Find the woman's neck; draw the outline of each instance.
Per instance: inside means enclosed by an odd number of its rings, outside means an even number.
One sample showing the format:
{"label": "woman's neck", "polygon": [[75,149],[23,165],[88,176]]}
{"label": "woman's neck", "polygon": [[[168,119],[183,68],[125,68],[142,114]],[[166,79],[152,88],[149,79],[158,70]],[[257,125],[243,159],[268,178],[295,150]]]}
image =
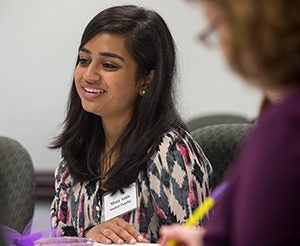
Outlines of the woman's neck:
{"label": "woman's neck", "polygon": [[104,131],[106,141],[105,144],[105,149],[108,151],[110,151],[114,146],[124,131],[128,123],[128,120],[123,120],[119,121],[115,120],[108,120],[102,119],[102,123]]}
{"label": "woman's neck", "polygon": [[266,88],[265,87],[264,92],[269,101],[273,104],[279,103],[280,102],[291,92],[293,88]]}
{"label": "woman's neck", "polygon": [[102,175],[101,184],[102,185],[104,184],[106,179],[106,175],[117,159],[117,154],[118,150],[116,148],[115,150],[115,145],[124,131],[128,122],[129,121],[112,120],[102,119],[102,123],[104,131],[105,137],[105,147],[102,154],[103,159],[102,160],[100,167]]}

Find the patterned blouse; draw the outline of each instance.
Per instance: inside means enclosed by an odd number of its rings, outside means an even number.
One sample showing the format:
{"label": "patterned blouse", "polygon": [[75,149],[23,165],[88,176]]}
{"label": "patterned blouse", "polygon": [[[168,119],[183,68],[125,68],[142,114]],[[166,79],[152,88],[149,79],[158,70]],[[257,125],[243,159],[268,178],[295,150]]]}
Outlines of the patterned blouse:
{"label": "patterned blouse", "polygon": [[[169,131],[164,135],[157,151],[148,162],[146,172],[140,172],[137,181],[137,197],[138,205],[136,209],[120,216],[123,219],[134,226],[143,236],[152,242],[156,242],[158,235],[158,230],[161,225],[174,223],[183,223],[197,207],[209,194],[209,176],[212,171],[211,166],[198,144],[189,133],[181,129]],[[55,173],[55,196],[51,206],[51,223],[53,228],[58,228],[61,234],[67,236],[83,236],[84,230],[103,221],[102,208],[102,198],[103,192],[99,188],[99,182],[95,181],[75,183],[68,171],[65,161],[62,159]]]}

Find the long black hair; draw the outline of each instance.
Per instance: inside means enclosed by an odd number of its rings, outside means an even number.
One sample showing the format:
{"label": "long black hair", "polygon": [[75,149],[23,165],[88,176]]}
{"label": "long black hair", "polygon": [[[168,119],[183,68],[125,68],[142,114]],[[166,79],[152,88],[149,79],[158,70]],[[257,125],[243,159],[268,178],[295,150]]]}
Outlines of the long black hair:
{"label": "long black hair", "polygon": [[[147,162],[157,149],[164,133],[173,128],[186,128],[176,109],[174,103],[174,77],[176,73],[176,58],[174,41],[164,20],[156,12],[132,5],[113,7],[103,10],[90,21],[83,33],[79,50],[91,39],[99,33],[108,33],[124,35],[126,39],[126,45],[137,65],[137,77],[146,76],[154,69],[154,78],[150,83],[144,96],[137,96],[131,120],[114,146],[117,151],[117,159],[109,171],[104,186],[109,191],[114,192],[131,184],[136,180],[140,171],[145,170]],[[80,98],[77,93],[73,79],[63,131],[52,144],[51,148],[62,148],[62,156],[66,162],[69,172],[76,181],[85,181],[96,180],[102,177],[101,170],[101,155],[104,151],[105,143],[105,137],[102,125],[101,117],[85,111],[82,107]]]}

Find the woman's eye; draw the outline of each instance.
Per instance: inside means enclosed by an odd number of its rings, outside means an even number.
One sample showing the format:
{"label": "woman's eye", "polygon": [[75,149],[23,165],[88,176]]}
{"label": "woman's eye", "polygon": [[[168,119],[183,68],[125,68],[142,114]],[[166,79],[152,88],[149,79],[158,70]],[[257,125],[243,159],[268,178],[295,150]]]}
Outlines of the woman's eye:
{"label": "woman's eye", "polygon": [[88,60],[84,58],[80,58],[79,60],[79,64],[82,65],[88,65],[89,64],[89,60]]}
{"label": "woman's eye", "polygon": [[112,70],[115,69],[117,69],[117,66],[110,63],[104,63],[103,66],[104,68]]}

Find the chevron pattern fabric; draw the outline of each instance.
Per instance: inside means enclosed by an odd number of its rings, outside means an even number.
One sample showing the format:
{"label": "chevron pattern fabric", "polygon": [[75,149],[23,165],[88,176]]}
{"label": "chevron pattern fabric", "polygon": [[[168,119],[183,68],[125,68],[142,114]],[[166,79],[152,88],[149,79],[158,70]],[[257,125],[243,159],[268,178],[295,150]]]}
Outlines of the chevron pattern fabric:
{"label": "chevron pattern fabric", "polygon": [[[175,223],[183,223],[199,205],[209,194],[209,186],[208,182],[211,171],[211,167],[198,144],[191,136],[188,132],[182,129],[172,129],[162,137],[157,150],[145,165],[145,170],[141,170],[137,178],[137,209],[119,216],[124,220],[131,224],[146,238],[152,242],[156,242],[158,235],[158,231],[161,225]],[[101,190],[98,181],[80,182],[75,182],[68,170],[66,161],[62,160],[57,169],[55,174],[56,188],[56,193],[51,207],[52,226],[59,229],[64,236],[82,236],[85,229],[103,222],[102,203],[102,197],[105,191]]]}

